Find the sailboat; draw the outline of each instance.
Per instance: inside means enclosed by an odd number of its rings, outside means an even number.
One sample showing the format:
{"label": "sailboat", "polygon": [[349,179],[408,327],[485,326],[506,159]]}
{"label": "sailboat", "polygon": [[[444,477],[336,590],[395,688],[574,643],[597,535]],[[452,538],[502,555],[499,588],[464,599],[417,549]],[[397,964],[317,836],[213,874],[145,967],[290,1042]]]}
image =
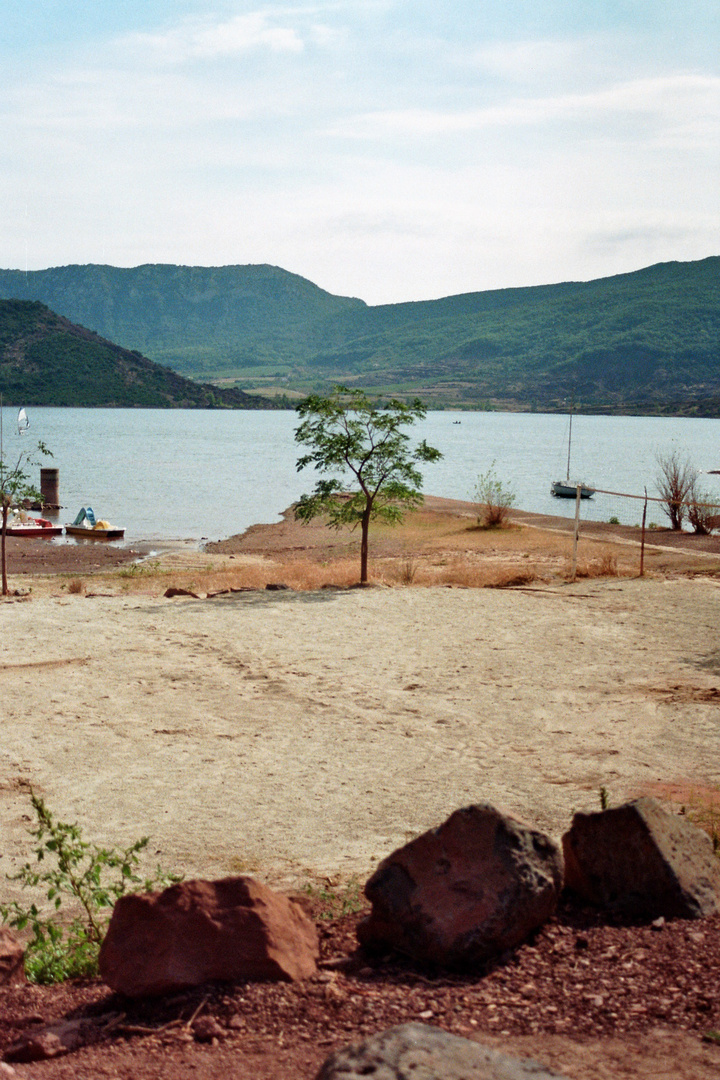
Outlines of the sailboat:
{"label": "sailboat", "polygon": [[551,491],[552,495],[560,498],[570,498],[575,499],[577,496],[577,489],[580,488],[580,497],[583,499],[591,498],[594,494],[596,489],[579,481],[570,481],[570,469],[573,414],[572,410],[570,414],[568,444],[566,479],[554,481],[551,486]]}
{"label": "sailboat", "polygon": [[17,421],[18,435],[23,435],[29,427],[29,419],[25,409],[21,408],[18,414]]}

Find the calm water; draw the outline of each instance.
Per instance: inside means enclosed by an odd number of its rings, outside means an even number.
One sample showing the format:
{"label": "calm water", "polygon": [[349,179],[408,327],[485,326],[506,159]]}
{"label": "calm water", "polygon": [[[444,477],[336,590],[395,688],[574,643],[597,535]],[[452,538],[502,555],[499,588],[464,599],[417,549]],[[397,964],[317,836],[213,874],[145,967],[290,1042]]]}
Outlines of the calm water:
{"label": "calm water", "polygon": [[[61,520],[71,520],[81,506],[91,504],[97,515],[126,528],[126,540],[218,539],[240,532],[253,523],[278,521],[281,512],[314,483],[309,471],[297,475],[294,412],[63,409],[29,408],[30,430],[21,439],[16,432],[17,409],[3,409],[5,457],[42,439],[55,455],[44,463],[60,469]],[[443,461],[425,468],[425,493],[467,500],[478,476],[494,463],[497,476],[516,493],[516,507],[531,511],[574,516],[574,503],[550,496],[550,482],[565,476],[568,427],[567,417],[543,414],[461,413],[433,412],[413,430],[443,452]],[[700,470],[720,469],[720,420],[578,416],[573,423],[572,477],[612,491],[655,494],[656,454],[676,449]],[[598,495],[582,504],[583,519],[606,520],[612,515],[629,524],[639,523],[643,504]],[[703,477],[708,492],[720,502],[720,476]],[[647,520],[665,523],[661,510],[650,508]]]}

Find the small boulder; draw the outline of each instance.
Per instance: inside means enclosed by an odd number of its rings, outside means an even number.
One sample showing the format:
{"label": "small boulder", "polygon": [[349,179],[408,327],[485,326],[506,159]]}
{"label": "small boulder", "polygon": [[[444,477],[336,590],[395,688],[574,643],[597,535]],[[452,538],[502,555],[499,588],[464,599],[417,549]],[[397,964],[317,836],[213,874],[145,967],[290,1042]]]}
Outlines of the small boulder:
{"label": "small boulder", "polygon": [[314,974],[319,951],[318,938],[314,924],[297,904],[246,876],[213,881],[190,881],[174,885],[160,893],[126,895],[117,901],[99,957],[100,975],[112,989],[131,997],[170,993],[208,981],[299,980]]}
{"label": "small boulder", "polygon": [[720,911],[720,861],[715,857],[709,836],[682,816],[667,813],[653,798],[643,797],[605,811],[575,814],[570,829],[563,837],[566,886],[589,902],[626,915],[651,919],[659,917],[700,918]]}
{"label": "small boulder", "polygon": [[472,1041],[420,1023],[410,1023],[373,1035],[360,1043],[335,1052],[327,1058],[315,1080],[358,1080],[369,1075],[379,1080],[420,1080],[425,1077],[434,1080],[566,1080],[562,1076],[530,1060],[521,1060]]}
{"label": "small boulder", "polygon": [[562,885],[563,869],[560,848],[548,837],[485,803],[457,810],[439,827],[428,831],[387,857],[366,884],[365,894],[372,904],[372,913],[357,927],[360,944],[372,950],[395,948],[419,960],[445,967],[470,968],[520,943],[554,912]]}
{"label": "small boulder", "polygon": [[25,950],[20,942],[8,927],[0,926],[0,986],[7,986],[25,982],[24,961]]}
{"label": "small boulder", "polygon": [[9,1047],[5,1054],[6,1060],[21,1063],[27,1063],[52,1059],[76,1051],[84,1042],[84,1036],[89,1026],[87,1022],[80,1020],[59,1022],[27,1033]]}

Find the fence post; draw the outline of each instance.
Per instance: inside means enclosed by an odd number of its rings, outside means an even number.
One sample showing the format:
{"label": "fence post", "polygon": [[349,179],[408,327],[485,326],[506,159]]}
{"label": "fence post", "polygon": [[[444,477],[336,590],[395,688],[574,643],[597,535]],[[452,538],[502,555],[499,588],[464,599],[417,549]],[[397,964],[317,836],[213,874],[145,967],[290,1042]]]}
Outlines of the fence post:
{"label": "fence post", "polygon": [[581,494],[581,484],[577,484],[576,489],[576,500],[573,547],[571,582],[576,581],[577,565],[577,553],[579,529],[580,508]]}
{"label": "fence post", "polygon": [[647,493],[647,489],[645,486],[645,499],[643,509],[642,519],[641,542],[640,569],[639,577],[644,576],[644,560],[645,540],[646,522],[647,500],[648,498]]}

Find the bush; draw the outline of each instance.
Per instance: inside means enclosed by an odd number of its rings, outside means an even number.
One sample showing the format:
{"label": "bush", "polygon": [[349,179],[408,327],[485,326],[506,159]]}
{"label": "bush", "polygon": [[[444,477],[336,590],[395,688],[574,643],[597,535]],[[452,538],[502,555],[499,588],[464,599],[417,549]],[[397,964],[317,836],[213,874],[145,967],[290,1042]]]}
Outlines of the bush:
{"label": "bush", "polygon": [[715,529],[720,527],[720,506],[711,502],[711,495],[699,487],[697,476],[694,476],[687,494],[687,511],[688,521],[697,535],[709,535]]}
{"label": "bush", "polygon": [[[55,914],[48,916],[42,914],[35,902],[24,908],[16,901],[0,907],[2,920],[20,931],[29,926],[33,934],[26,951],[25,968],[29,980],[40,983],[52,983],[75,977],[88,977],[96,974],[100,947],[106,932],[112,908],[119,897],[128,892],[149,891],[181,879],[177,876],[165,873],[158,867],[152,878],[143,878],[138,874],[139,854],[149,843],[146,836],[123,850],[101,848],[83,840],[79,825],[56,820],[41,798],[31,791],[31,800],[37,821],[29,831],[38,846],[34,849],[35,863],[27,863],[8,880],[20,881],[22,888],[41,889],[54,908]],[[64,901],[69,898],[80,912],[68,922],[60,913]]]}
{"label": "bush", "polygon": [[671,529],[677,531],[681,530],[686,513],[688,495],[697,477],[697,472],[688,460],[682,460],[676,449],[666,454],[657,454],[656,459],[658,468],[657,485],[662,502],[664,511],[670,519]]}
{"label": "bush", "polygon": [[472,494],[472,500],[475,504],[478,524],[482,528],[500,527],[506,523],[511,509],[515,502],[515,494],[501,483],[495,472],[495,460],[488,470],[479,476]]}

